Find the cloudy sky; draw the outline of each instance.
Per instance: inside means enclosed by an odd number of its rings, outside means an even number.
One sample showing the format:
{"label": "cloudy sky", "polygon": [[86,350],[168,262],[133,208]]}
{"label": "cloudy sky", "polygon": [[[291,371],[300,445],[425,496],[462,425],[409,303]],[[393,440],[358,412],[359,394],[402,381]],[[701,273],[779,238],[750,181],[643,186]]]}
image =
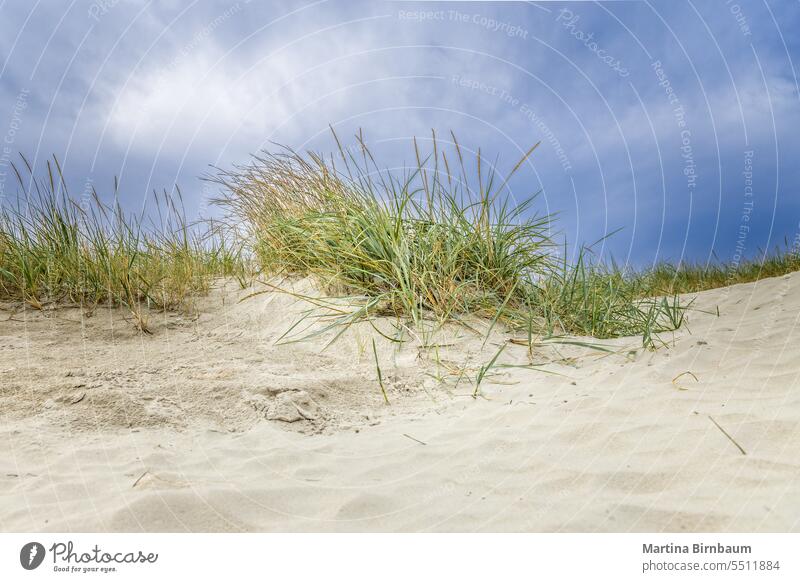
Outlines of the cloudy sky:
{"label": "cloudy sky", "polygon": [[571,243],[591,243],[620,228],[601,248],[604,255],[640,266],[658,259],[706,261],[714,255],[726,260],[793,241],[800,231],[800,97],[797,73],[800,66],[800,2],[763,0],[570,2],[472,2],[238,1],[118,0],[31,2],[0,2],[0,195],[6,204],[18,192],[9,167],[20,151],[39,167],[53,153],[61,160],[74,196],[91,186],[110,197],[114,176],[120,176],[122,203],[135,210],[151,190],[181,185],[190,213],[204,213],[214,190],[198,179],[212,165],[226,167],[276,143],[329,153],[334,147],[329,124],[345,139],[361,129],[383,166],[399,167],[414,160],[409,140],[416,135],[424,145],[433,131],[445,139],[452,129],[463,146],[498,161],[498,171],[508,170],[533,143],[543,143],[511,183],[518,199],[541,190],[537,210],[559,215],[558,230]]}

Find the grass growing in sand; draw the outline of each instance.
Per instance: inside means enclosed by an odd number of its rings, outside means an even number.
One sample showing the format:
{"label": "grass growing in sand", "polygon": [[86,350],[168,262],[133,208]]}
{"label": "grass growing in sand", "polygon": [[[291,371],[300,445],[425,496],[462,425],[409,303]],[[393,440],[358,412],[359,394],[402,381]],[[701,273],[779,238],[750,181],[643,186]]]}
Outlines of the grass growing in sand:
{"label": "grass growing in sand", "polygon": [[37,179],[25,158],[25,176],[14,167],[22,191],[15,205],[4,205],[0,210],[0,299],[22,301],[37,309],[49,304],[77,303],[90,308],[103,302],[128,308],[140,330],[147,332],[146,308],[174,309],[185,306],[195,294],[206,292],[213,277],[237,275],[242,263],[239,255],[223,236],[216,236],[213,224],[204,235],[189,226],[179,204],[169,196],[157,197],[159,223],[149,223],[141,216],[126,215],[118,204],[111,206],[102,203],[94,190],[81,204],[70,197],[57,160],[48,161],[45,180]]}
{"label": "grass growing in sand", "polygon": [[800,240],[791,245],[787,239],[783,248],[777,247],[772,254],[762,253],[760,259],[750,259],[728,264],[719,262],[707,265],[687,263],[679,265],[663,262],[650,269],[635,275],[643,289],[654,294],[691,293],[743,283],[751,282],[770,277],[776,277],[800,270]]}
{"label": "grass growing in sand", "polygon": [[517,204],[507,188],[510,177],[527,162],[535,146],[502,178],[480,153],[468,158],[453,135],[446,149],[434,134],[431,151],[424,154],[415,146],[416,167],[401,173],[381,169],[362,140],[328,158],[313,153],[301,154],[288,150],[256,156],[248,163],[206,178],[223,188],[217,203],[226,213],[222,222],[187,223],[178,197],[156,196],[156,212],[128,215],[117,205],[104,204],[94,192],[79,203],[70,197],[57,160],[48,163],[44,179],[37,178],[24,157],[24,173],[16,172],[21,191],[15,203],[0,207],[0,300],[22,301],[38,309],[48,304],[77,303],[90,307],[106,302],[128,308],[140,330],[147,331],[146,309],[183,309],[217,277],[237,277],[241,282],[255,275],[311,276],[329,293],[347,296],[352,309],[340,309],[329,329],[385,315],[428,329],[453,320],[467,325],[476,318],[527,334],[529,346],[542,337],[577,335],[601,338],[641,335],[644,346],[656,346],[659,335],[682,326],[687,307],[677,295],[788,273],[800,269],[800,255],[795,248],[736,265],[658,265],[641,273],[598,262],[586,248],[573,264],[560,257],[552,234],[553,218],[534,213],[535,195]]}
{"label": "grass growing in sand", "polygon": [[468,161],[454,135],[450,150],[442,149],[434,134],[431,152],[423,155],[415,144],[416,167],[400,175],[381,169],[361,139],[353,151],[340,146],[338,159],[288,151],[254,157],[251,163],[208,178],[223,187],[223,196],[216,202],[226,210],[231,221],[246,226],[246,236],[260,265],[270,274],[314,277],[324,289],[361,299],[358,308],[341,316],[333,325],[344,325],[379,314],[408,319],[419,325],[433,320],[435,324],[477,316],[540,336],[568,333],[604,338],[640,334],[648,346],[659,333],[676,329],[683,321],[684,308],[676,295],[652,300],[641,286],[641,279],[591,262],[587,251],[574,266],[558,259],[552,234],[553,218],[534,213],[535,195],[516,204],[507,188],[508,181],[534,151],[533,147],[503,179],[479,153]]}

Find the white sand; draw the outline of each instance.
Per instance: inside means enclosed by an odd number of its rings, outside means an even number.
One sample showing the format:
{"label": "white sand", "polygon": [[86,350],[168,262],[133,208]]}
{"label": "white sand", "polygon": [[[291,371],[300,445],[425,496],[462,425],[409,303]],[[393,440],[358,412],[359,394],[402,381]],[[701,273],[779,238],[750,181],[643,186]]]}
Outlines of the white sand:
{"label": "white sand", "polygon": [[[237,304],[233,293],[217,291],[201,305],[199,318],[152,315],[153,336],[137,335],[120,310],[100,308],[90,317],[78,310],[0,312],[0,531],[365,531],[800,531],[800,274],[700,294],[694,306],[712,313],[692,312],[688,329],[669,336],[670,348],[626,354],[641,345],[637,338],[610,341],[621,353],[609,355],[573,346],[537,348],[533,359],[559,375],[521,368],[497,369],[481,386],[485,398],[473,399],[470,381],[505,339],[497,334],[481,351],[481,340],[464,331],[437,339],[444,347],[422,352],[412,343],[399,350],[379,340],[379,355],[391,405],[384,405],[377,382],[369,328],[362,325],[322,352],[325,339],[277,346],[274,342],[308,306],[285,295],[266,293]],[[527,348],[509,344],[500,361],[525,363]],[[464,379],[454,387],[459,367],[467,362]],[[746,451],[746,455],[712,422],[711,417]],[[447,377],[444,386],[425,373]]]}

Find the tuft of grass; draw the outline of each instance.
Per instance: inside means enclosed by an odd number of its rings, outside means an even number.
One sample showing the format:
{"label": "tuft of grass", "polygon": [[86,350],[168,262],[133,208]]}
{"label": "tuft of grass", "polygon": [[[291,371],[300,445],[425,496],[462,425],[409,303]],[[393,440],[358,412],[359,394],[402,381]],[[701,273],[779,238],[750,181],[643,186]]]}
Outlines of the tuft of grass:
{"label": "tuft of grass", "polygon": [[187,305],[192,296],[207,291],[213,277],[235,276],[241,273],[243,264],[240,249],[212,224],[200,231],[185,221],[179,190],[176,197],[155,195],[160,223],[146,222],[144,213],[140,216],[126,215],[119,204],[105,205],[94,190],[80,203],[70,197],[57,159],[48,162],[44,179],[37,178],[24,157],[25,175],[13,166],[22,191],[14,203],[0,206],[0,299],[24,302],[37,309],[50,304],[78,303],[90,307],[103,303],[123,306],[130,310],[139,329],[147,332],[146,308],[176,309]]}
{"label": "tuft of grass", "polygon": [[[340,152],[346,173],[337,172],[334,163],[312,153],[305,157],[289,152],[259,156],[250,164],[210,178],[224,187],[225,195],[216,202],[249,226],[255,253],[265,271],[315,277],[324,287],[376,300],[380,313],[409,317],[418,323],[432,316],[442,321],[466,314],[491,317],[505,300],[515,307],[523,305],[526,291],[519,286],[520,274],[542,272],[549,260],[548,217],[527,217],[533,198],[515,206],[501,193],[503,186],[478,153],[477,170],[481,180],[474,189],[449,171],[444,173],[436,162],[430,169],[422,161],[416,170],[400,177],[379,169],[363,142],[361,162],[351,153]],[[461,150],[454,139],[456,158],[465,178],[467,173]],[[440,162],[449,168],[450,161],[443,155]]]}
{"label": "tuft of grass", "polygon": [[781,276],[800,270],[800,243],[791,244],[786,240],[783,247],[777,247],[770,253],[759,251],[760,258],[724,263],[719,261],[709,264],[683,263],[676,264],[662,262],[635,275],[644,292],[660,295],[679,293],[693,293],[737,284],[757,281],[761,279]]}
{"label": "tuft of grass", "polygon": [[250,163],[205,178],[221,186],[222,194],[215,202],[224,209],[230,220],[244,225],[254,254],[265,272],[312,277],[332,293],[362,298],[362,308],[339,318],[333,325],[345,325],[380,314],[409,319],[421,326],[432,321],[436,325],[475,316],[528,332],[529,336],[568,333],[605,338],[641,334],[646,345],[654,345],[654,336],[680,326],[684,309],[676,296],[657,300],[643,297],[638,282],[618,271],[590,262],[584,252],[575,266],[557,258],[557,246],[552,238],[553,218],[535,213],[535,194],[516,204],[507,183],[538,146],[531,148],[503,178],[479,151],[470,161],[453,134],[447,149],[432,135],[432,151],[423,153],[414,141],[415,167],[400,174],[381,169],[359,135],[355,148],[344,149],[334,133],[339,148],[338,157],[327,158],[315,153],[300,154],[289,149],[255,156]]}
{"label": "tuft of grass", "polygon": [[[677,329],[683,324],[688,305],[683,305],[677,293],[658,297],[656,288],[650,288],[638,273],[627,273],[618,268],[593,261],[587,248],[580,252],[575,265],[562,261],[557,269],[552,270],[545,281],[538,287],[537,304],[530,309],[530,317],[539,319],[537,327],[548,336],[563,334],[583,335],[601,339],[641,335],[644,347],[655,348],[659,334]],[[532,325],[529,321],[526,326],[529,331]]]}
{"label": "tuft of grass", "polygon": [[475,387],[472,395],[474,399],[477,398],[481,385],[486,375],[492,368],[495,364],[497,360],[507,346],[507,344],[503,344],[488,362],[481,366],[476,377]]}

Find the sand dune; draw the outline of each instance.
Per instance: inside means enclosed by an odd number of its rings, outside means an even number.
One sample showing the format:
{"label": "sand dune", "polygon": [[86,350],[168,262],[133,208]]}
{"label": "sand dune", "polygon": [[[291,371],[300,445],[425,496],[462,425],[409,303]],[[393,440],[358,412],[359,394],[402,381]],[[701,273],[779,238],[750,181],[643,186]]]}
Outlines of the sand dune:
{"label": "sand dune", "polygon": [[[13,531],[798,531],[800,522],[800,273],[698,294],[686,329],[664,338],[670,347],[646,352],[637,337],[608,341],[612,354],[575,346],[541,346],[532,355],[540,370],[508,366],[490,371],[476,400],[469,380],[508,338],[496,332],[487,343],[462,327],[437,335],[438,349],[421,349],[418,339],[398,348],[362,324],[323,351],[330,336],[279,346],[275,343],[309,305],[283,294],[265,293],[237,303],[244,293],[220,288],[198,306],[198,315],[151,315],[152,337],[137,334],[119,309],[98,308],[92,315],[75,307],[43,312],[4,308],[0,330],[0,529]],[[508,344],[499,361],[508,364],[529,363],[527,347]],[[390,407],[385,405],[378,385],[371,341],[375,336]]]}

